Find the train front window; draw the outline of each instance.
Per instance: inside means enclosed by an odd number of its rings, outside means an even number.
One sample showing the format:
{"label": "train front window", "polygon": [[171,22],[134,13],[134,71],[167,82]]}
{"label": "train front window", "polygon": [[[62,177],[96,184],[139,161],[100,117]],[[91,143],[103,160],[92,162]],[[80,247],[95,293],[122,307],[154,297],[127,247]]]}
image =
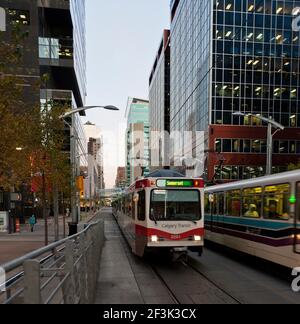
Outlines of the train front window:
{"label": "train front window", "polygon": [[200,195],[199,191],[195,190],[153,190],[152,193],[151,198],[150,219],[154,221],[197,221],[201,219],[200,204]]}

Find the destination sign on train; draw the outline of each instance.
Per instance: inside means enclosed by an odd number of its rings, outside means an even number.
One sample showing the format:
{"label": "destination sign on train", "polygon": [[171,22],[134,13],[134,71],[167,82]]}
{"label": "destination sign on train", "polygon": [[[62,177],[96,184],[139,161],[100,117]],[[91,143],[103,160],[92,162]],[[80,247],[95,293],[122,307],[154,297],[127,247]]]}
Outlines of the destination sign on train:
{"label": "destination sign on train", "polygon": [[157,183],[157,187],[193,187],[194,185],[194,181],[192,180],[158,180]]}

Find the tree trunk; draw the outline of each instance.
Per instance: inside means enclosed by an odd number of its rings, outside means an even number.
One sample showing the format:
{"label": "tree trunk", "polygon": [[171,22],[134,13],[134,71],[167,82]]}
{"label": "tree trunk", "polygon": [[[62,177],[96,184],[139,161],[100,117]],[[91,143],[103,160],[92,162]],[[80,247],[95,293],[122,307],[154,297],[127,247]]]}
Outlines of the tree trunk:
{"label": "tree trunk", "polygon": [[55,240],[56,242],[59,241],[59,194],[57,184],[54,184],[53,193],[53,197],[54,215],[54,228]]}
{"label": "tree trunk", "polygon": [[48,238],[48,221],[47,208],[46,191],[46,187],[45,174],[43,171],[42,178],[42,197],[43,215],[44,222],[45,236],[45,246],[48,246],[49,243]]}

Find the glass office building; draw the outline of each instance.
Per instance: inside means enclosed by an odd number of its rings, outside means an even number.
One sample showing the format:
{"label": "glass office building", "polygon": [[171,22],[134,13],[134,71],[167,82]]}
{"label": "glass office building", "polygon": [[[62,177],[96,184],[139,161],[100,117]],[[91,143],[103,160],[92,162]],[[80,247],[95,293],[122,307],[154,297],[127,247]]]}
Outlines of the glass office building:
{"label": "glass office building", "polygon": [[169,165],[168,160],[168,136],[163,136],[164,132],[170,133],[170,30],[164,30],[163,37],[161,41],[149,79],[149,100],[150,122],[150,126],[151,136],[150,140],[151,144],[151,157],[152,161],[151,170],[155,170]]}
{"label": "glass office building", "polygon": [[126,111],[127,124],[126,137],[126,172],[127,184],[129,185],[134,182],[136,178],[142,175],[142,171],[141,167],[145,167],[144,174],[146,176],[149,172],[149,164],[150,160],[149,147],[149,101],[136,98],[129,98]]}
{"label": "glass office building", "polygon": [[[221,180],[228,180],[254,177],[264,174],[266,162],[266,128],[257,117],[259,116],[270,117],[285,126],[286,130],[277,134],[274,143],[274,172],[286,170],[288,163],[297,162],[300,153],[299,132],[300,123],[299,96],[299,77],[300,33],[292,31],[293,9],[300,6],[300,1],[256,0],[172,0],[171,5],[172,17],[171,36],[171,130],[205,131],[207,135],[208,165],[208,177],[212,179],[214,175]],[[255,117],[239,117],[232,114],[236,111],[253,114]],[[193,154],[198,154],[196,145],[193,145]],[[182,153],[183,147],[177,147],[178,154]],[[220,170],[219,166],[222,162],[226,166]]]}
{"label": "glass office building", "polygon": [[[84,106],[86,94],[86,58],[85,25],[85,0],[0,0],[0,6],[6,10],[6,31],[2,36],[7,42],[11,41],[10,33],[13,25],[18,25],[21,32],[27,35],[22,54],[22,59],[19,65],[11,66],[9,71],[13,74],[22,75],[25,85],[22,100],[29,110],[40,103],[42,109],[51,100],[66,104],[71,104],[74,108]],[[20,218],[21,223],[32,214],[33,202],[32,198],[22,200],[19,215],[15,209],[11,212]],[[0,210],[10,210],[9,195],[5,193],[3,200],[0,193]],[[76,143],[76,155],[80,155],[83,151],[85,144],[82,136],[78,136]],[[80,135],[82,131],[79,116],[74,117],[75,133]],[[66,128],[66,151],[70,151],[69,128]],[[44,75],[48,76],[47,81],[39,82]],[[36,85],[41,84],[41,89]]]}
{"label": "glass office building", "polygon": [[85,0],[70,0],[70,8],[73,24],[73,40],[74,62],[74,67],[78,82],[80,92],[83,99],[83,103],[85,103],[85,99],[87,91],[86,88],[87,81],[86,76],[86,27],[85,23],[86,19]]}

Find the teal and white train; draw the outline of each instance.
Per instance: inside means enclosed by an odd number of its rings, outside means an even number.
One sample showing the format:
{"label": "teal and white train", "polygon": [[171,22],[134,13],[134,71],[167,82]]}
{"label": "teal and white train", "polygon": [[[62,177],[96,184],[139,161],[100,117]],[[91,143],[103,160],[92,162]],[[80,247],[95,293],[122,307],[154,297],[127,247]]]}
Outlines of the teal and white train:
{"label": "teal and white train", "polygon": [[206,240],[214,242],[270,261],[291,268],[300,267],[300,170],[280,174],[220,185],[205,188],[205,224]]}

